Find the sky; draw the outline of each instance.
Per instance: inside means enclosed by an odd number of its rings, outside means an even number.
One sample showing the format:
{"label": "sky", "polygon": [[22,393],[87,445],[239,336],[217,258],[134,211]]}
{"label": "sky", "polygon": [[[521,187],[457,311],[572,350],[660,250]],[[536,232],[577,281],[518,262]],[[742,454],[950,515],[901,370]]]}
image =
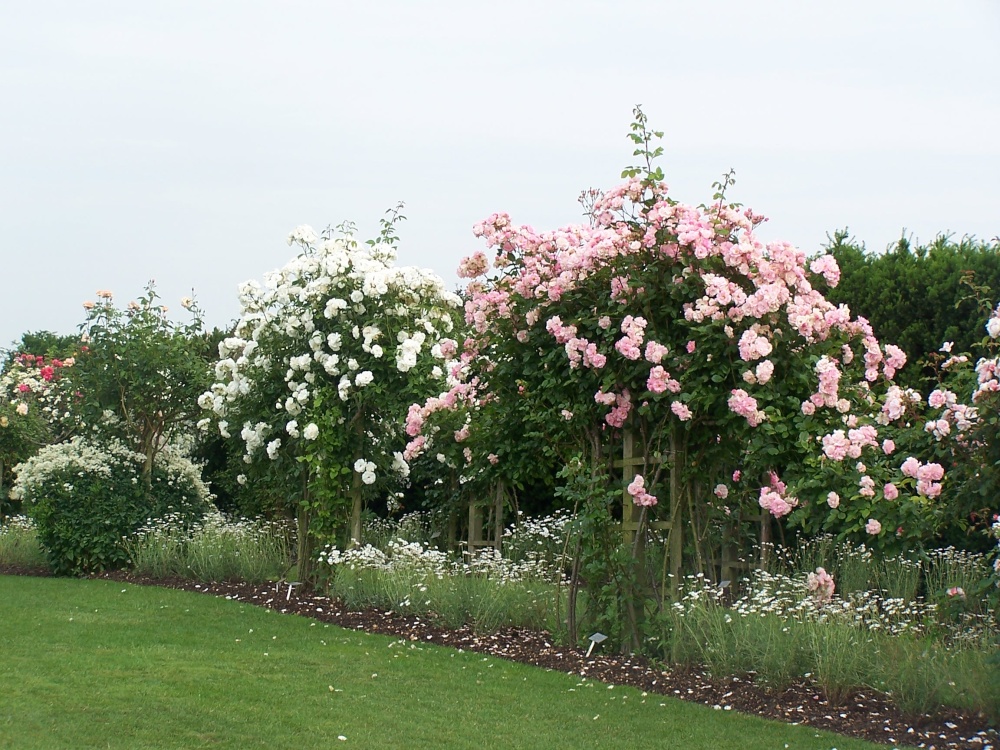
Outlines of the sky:
{"label": "sky", "polygon": [[96,290],[109,289],[122,306],[152,280],[172,315],[193,289],[210,326],[228,327],[239,314],[237,286],[285,264],[294,254],[285,239],[294,227],[356,222],[361,240],[375,235],[385,210],[405,202],[398,263],[433,269],[453,289],[460,258],[484,248],[470,227],[495,211],[541,230],[584,221],[577,197],[583,189],[613,187],[633,160],[628,133],[634,105],[641,104],[652,128],[664,131],[662,165],[674,199],[693,204],[711,202],[712,183],[732,167],[738,180],[728,196],[770,218],[758,235],[818,252],[834,230],[844,229],[878,252],[904,234],[924,243],[943,233],[989,240],[1000,231],[1000,1],[840,0],[835,3],[768,0],[635,0],[627,3],[596,0],[261,2],[251,0],[104,2],[33,0],[0,8],[0,349],[30,330],[75,333]]}

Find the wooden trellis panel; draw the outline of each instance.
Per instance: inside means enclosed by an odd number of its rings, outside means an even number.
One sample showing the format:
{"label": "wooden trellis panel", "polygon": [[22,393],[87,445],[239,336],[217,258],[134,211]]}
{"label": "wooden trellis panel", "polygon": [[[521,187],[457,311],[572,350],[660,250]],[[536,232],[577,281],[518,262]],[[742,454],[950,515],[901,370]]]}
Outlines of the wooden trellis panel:
{"label": "wooden trellis panel", "polygon": [[[671,575],[671,592],[676,597],[680,581],[683,547],[679,472],[673,471],[671,466],[670,477],[670,496],[677,501],[668,500],[660,493],[658,507],[669,506],[669,520],[647,519],[646,526],[650,529],[664,530],[668,532],[668,546],[669,568]],[[623,438],[623,448],[622,459],[613,463],[616,468],[621,468],[623,482],[627,485],[635,477],[636,467],[661,463],[663,459],[654,457],[645,460],[642,455],[636,455],[634,435],[630,432],[626,432]],[[625,543],[631,545],[635,544],[635,535],[639,528],[641,509],[634,503],[631,495],[623,487],[622,496],[622,528]],[[640,539],[639,554],[643,552],[643,543]]]}
{"label": "wooden trellis panel", "polygon": [[[501,550],[503,530],[503,510],[505,491],[502,483],[498,483],[494,488],[491,497],[485,500],[471,500],[469,506],[469,519],[468,528],[467,551],[471,558],[478,550],[487,547],[494,547],[498,552]],[[492,506],[493,522],[488,530],[492,532],[492,538],[484,537],[484,518],[486,510]]]}

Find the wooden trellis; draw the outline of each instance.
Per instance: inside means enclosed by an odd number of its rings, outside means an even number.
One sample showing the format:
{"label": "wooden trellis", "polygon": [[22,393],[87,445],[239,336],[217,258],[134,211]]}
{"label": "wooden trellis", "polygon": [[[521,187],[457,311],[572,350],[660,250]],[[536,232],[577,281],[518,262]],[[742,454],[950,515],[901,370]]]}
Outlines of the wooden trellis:
{"label": "wooden trellis", "polygon": [[766,511],[746,519],[760,523],[760,558],[756,561],[739,559],[736,545],[729,536],[721,545],[721,559],[710,560],[720,568],[720,583],[727,583],[730,587],[736,581],[739,576],[758,567],[766,568],[768,564],[771,538],[771,517]]}
{"label": "wooden trellis", "polygon": [[[682,513],[680,473],[671,466],[670,481],[669,520],[648,519],[645,526],[650,529],[664,530],[668,532],[668,565],[671,576],[671,594],[676,597],[679,588],[683,548]],[[644,457],[635,453],[635,441],[632,432],[626,432],[623,438],[623,448],[622,459],[614,462],[615,468],[621,468],[623,482],[627,485],[634,477],[636,468],[663,463],[661,457]],[[631,495],[623,488],[622,499],[622,527],[625,544],[635,545],[635,536],[639,529],[641,509],[636,506]],[[638,555],[642,556],[644,549],[644,540],[640,539],[637,548]],[[670,459],[671,463],[677,459],[672,445]],[[664,507],[666,498],[661,497],[659,505]]]}
{"label": "wooden trellis", "polygon": [[[638,450],[633,433],[626,433],[623,437],[622,459],[614,462],[614,466],[621,469],[623,484],[630,484],[636,472],[667,462],[669,492],[658,492],[660,518],[647,517],[646,528],[667,531],[667,560],[665,568],[669,570],[671,595],[677,596],[682,573],[683,551],[683,527],[684,521],[683,504],[687,496],[682,479],[682,472],[673,470],[674,464],[683,465],[685,458],[684,452],[676,440],[672,440],[669,452],[664,456],[644,457],[642,449]],[[725,581],[731,584],[757,566],[766,567],[771,537],[771,518],[765,511],[748,519],[759,523],[761,556],[759,560],[749,561],[740,560],[736,546],[728,539],[720,541],[720,558],[706,560],[719,572],[718,584]],[[631,495],[623,488],[622,499],[622,530],[625,543],[636,548],[637,557],[644,557],[644,539],[636,540],[642,509],[636,506]],[[665,519],[661,516],[665,510],[670,515]]]}
{"label": "wooden trellis", "polygon": [[[503,508],[505,496],[505,489],[502,482],[494,486],[491,497],[484,500],[471,500],[469,505],[467,552],[471,559],[480,548],[493,547],[499,552],[501,550],[503,530]],[[492,509],[492,523],[485,529],[484,518],[488,508]],[[492,531],[492,539],[484,536],[485,531]]]}

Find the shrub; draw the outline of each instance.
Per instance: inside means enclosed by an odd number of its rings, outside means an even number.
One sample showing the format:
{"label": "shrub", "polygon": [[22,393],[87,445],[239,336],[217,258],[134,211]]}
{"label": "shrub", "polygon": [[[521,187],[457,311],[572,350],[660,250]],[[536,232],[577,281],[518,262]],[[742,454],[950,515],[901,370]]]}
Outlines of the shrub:
{"label": "shrub", "polygon": [[148,519],[174,513],[190,522],[202,516],[209,507],[209,493],[193,464],[168,449],[162,450],[160,462],[154,465],[149,493],[141,477],[145,457],[115,442],[99,445],[75,438],[68,442],[46,447],[17,467],[18,476],[13,492],[37,524],[38,536],[53,572],[60,575],[73,575],[123,567],[130,561],[122,541]]}

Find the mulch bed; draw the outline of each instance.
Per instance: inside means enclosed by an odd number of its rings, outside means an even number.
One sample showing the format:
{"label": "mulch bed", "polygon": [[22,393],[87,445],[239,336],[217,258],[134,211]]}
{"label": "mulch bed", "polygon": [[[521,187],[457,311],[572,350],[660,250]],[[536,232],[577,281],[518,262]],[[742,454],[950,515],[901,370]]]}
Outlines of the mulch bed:
{"label": "mulch bed", "polygon": [[[665,669],[642,657],[597,653],[588,658],[584,650],[557,645],[548,633],[512,628],[493,633],[475,633],[471,628],[447,629],[421,617],[376,609],[350,610],[328,597],[288,592],[288,586],[264,585],[230,582],[204,584],[180,578],[153,579],[117,571],[93,577],[205,593],[302,616],[348,628],[473,651],[612,684],[632,686],[649,693],[661,694],[708,705],[718,710],[730,710],[794,724],[805,725],[888,745],[955,750],[992,750],[1000,747],[997,731],[988,727],[984,717],[946,710],[928,716],[902,714],[883,694],[869,690],[855,691],[835,705],[826,699],[820,687],[804,679],[782,690],[769,690],[755,683],[752,674],[716,679],[697,669]],[[46,571],[0,568],[0,574],[45,575]]]}

